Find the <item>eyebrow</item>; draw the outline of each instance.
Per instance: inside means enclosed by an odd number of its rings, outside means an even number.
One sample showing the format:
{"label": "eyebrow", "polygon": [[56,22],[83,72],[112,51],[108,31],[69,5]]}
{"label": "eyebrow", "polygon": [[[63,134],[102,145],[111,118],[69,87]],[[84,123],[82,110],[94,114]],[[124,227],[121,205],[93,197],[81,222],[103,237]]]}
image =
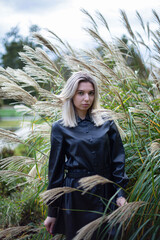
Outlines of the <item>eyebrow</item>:
{"label": "eyebrow", "polygon": [[[77,92],[81,91],[84,92],[85,90],[78,89]],[[90,92],[95,92],[94,88],[93,90],[88,91]]]}

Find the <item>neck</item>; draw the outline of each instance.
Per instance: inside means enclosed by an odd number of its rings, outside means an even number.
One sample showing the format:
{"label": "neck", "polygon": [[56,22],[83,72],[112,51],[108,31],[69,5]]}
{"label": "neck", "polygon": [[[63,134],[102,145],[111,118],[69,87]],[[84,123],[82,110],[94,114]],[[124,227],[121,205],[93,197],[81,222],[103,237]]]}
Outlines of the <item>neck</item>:
{"label": "neck", "polygon": [[85,119],[87,112],[86,111],[82,112],[81,111],[77,111],[78,116],[82,119]]}

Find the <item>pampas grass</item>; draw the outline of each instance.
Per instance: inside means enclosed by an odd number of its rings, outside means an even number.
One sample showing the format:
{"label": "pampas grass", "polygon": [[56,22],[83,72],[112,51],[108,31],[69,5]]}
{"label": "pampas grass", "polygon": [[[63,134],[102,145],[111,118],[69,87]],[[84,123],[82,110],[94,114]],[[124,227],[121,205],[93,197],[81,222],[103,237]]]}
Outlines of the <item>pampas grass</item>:
{"label": "pampas grass", "polygon": [[34,163],[35,161],[35,159],[33,158],[22,156],[13,156],[11,157],[5,158],[0,160],[0,167],[3,169],[7,169],[5,170],[9,169],[12,170],[17,169],[21,169],[26,166],[30,166],[29,165]]}
{"label": "pampas grass", "polygon": [[44,203],[48,203],[49,200],[50,202],[50,204],[57,200],[60,197],[64,194],[74,192],[72,191],[77,191],[77,189],[69,187],[58,187],[60,188],[56,188],[49,190],[48,190],[41,194],[42,200],[43,198]]}
{"label": "pampas grass", "polygon": [[0,129],[0,138],[4,141],[8,142],[9,143],[23,143],[21,144],[25,143],[20,139],[18,137],[14,132],[8,130]]}
{"label": "pampas grass", "polygon": [[7,228],[7,229],[0,232],[0,239],[10,240],[16,237],[23,232],[27,232],[31,230],[31,227],[29,226],[17,226],[19,227],[15,227]]}
{"label": "pampas grass", "polygon": [[[160,151],[160,143],[156,141],[150,144],[152,145],[150,146],[151,150],[151,154],[155,153],[159,151]],[[160,139],[156,139],[159,140],[160,142]]]}
{"label": "pampas grass", "polygon": [[85,177],[79,180],[79,185],[81,185],[77,188],[82,188],[83,190],[82,194],[86,194],[85,193],[90,190],[97,185],[100,184],[113,183],[113,182],[103,177],[98,175],[94,175],[94,176]]}
{"label": "pampas grass", "polygon": [[[79,189],[65,188],[58,188],[43,192],[47,185],[47,180],[48,162],[50,146],[50,131],[53,122],[61,117],[61,110],[62,102],[58,95],[61,91],[65,83],[64,73],[67,71],[71,74],[73,72],[83,70],[88,72],[96,78],[99,86],[101,101],[102,113],[107,120],[114,120],[117,125],[124,143],[126,158],[126,168],[130,181],[127,191],[127,196],[128,204],[124,205],[108,215],[104,212],[103,216],[81,229],[75,239],[84,239],[89,240],[94,232],[102,223],[106,223],[104,234],[110,229],[118,223],[126,232],[122,231],[121,239],[126,240],[125,233],[127,234],[127,240],[147,240],[145,239],[157,240],[159,228],[159,185],[160,181],[159,172],[159,164],[160,148],[159,144],[160,122],[159,100],[160,92],[159,81],[160,77],[159,64],[160,56],[159,39],[160,31],[159,33],[160,22],[158,13],[154,10],[152,11],[154,24],[154,29],[151,29],[151,24],[144,21],[140,14],[136,11],[136,17],[145,36],[133,30],[125,11],[120,10],[121,20],[128,33],[126,40],[115,37],[112,34],[111,29],[104,16],[98,12],[93,16],[85,10],[82,11],[90,21],[90,27],[84,27],[85,31],[92,39],[97,47],[94,49],[87,49],[76,50],[50,30],[47,30],[51,37],[48,39],[38,33],[34,33],[34,41],[38,42],[42,47],[34,49],[28,46],[24,46],[24,52],[19,54],[21,59],[25,64],[23,70],[6,69],[0,68],[0,97],[3,99],[12,99],[16,101],[14,108],[23,114],[24,118],[29,113],[32,117],[29,135],[22,141],[15,133],[6,130],[0,129],[0,138],[9,143],[19,143],[23,144],[29,148],[29,154],[32,153],[32,157],[16,156],[9,158],[5,158],[0,161],[1,169],[0,173],[3,181],[5,179],[9,184],[19,178],[22,186],[27,183],[29,189],[33,189],[37,200],[40,195],[44,202],[53,201],[65,194],[75,191],[83,191]],[[98,175],[80,179],[80,188],[83,188],[85,193],[98,184],[107,184],[111,181]],[[111,38],[110,43],[100,34],[100,30],[109,32]],[[144,49],[147,55],[147,60],[142,60],[141,47]],[[51,56],[59,60],[58,64],[52,60]],[[46,53],[45,48],[50,51],[50,55]],[[5,231],[10,233],[10,229]],[[117,240],[115,235],[114,240]]]}
{"label": "pampas grass", "polygon": [[79,230],[76,236],[73,240],[79,240],[83,239],[86,240],[90,240],[93,234],[103,223],[110,222],[111,224],[109,228],[109,230],[111,229],[119,223],[123,224],[127,222],[130,218],[134,216],[138,210],[140,208],[146,204],[143,202],[131,202],[133,203],[129,203],[121,207],[120,207],[109,215],[104,215],[88,224]]}

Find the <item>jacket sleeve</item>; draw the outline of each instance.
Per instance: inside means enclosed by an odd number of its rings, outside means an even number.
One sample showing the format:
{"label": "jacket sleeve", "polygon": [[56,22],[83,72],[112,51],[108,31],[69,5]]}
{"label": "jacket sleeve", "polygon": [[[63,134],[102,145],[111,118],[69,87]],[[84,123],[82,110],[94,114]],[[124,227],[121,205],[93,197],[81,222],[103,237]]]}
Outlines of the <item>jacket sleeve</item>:
{"label": "jacket sleeve", "polygon": [[[64,170],[65,156],[64,143],[63,139],[63,135],[60,128],[58,123],[56,122],[52,125],[51,136],[51,147],[49,161],[48,178],[49,182],[47,190],[49,190],[53,188],[60,187],[62,186],[64,177]],[[49,202],[47,203],[48,207],[48,216],[52,217],[56,217],[60,202],[60,199],[58,199],[53,203],[49,204]]]}
{"label": "jacket sleeve", "polygon": [[119,187],[125,188],[128,182],[128,178],[125,172],[125,154],[124,149],[120,135],[114,121],[111,121],[110,124],[109,136],[110,142],[110,147],[111,163],[112,179],[115,183],[119,185],[120,187],[114,184],[114,189],[115,187],[116,191],[120,190],[119,191],[116,196],[117,198],[122,196],[124,197],[125,195],[123,189],[122,189]]}

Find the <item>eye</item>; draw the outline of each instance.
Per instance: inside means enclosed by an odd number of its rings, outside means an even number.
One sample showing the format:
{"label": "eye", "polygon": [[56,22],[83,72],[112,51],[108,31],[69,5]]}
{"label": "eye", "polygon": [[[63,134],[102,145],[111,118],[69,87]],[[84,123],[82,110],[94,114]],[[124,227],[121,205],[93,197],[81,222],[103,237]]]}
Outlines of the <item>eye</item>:
{"label": "eye", "polygon": [[95,92],[94,94],[94,91],[93,91],[89,93],[90,96],[94,96]]}
{"label": "eye", "polygon": [[83,95],[83,91],[79,91],[78,94],[78,95],[82,96]]}

